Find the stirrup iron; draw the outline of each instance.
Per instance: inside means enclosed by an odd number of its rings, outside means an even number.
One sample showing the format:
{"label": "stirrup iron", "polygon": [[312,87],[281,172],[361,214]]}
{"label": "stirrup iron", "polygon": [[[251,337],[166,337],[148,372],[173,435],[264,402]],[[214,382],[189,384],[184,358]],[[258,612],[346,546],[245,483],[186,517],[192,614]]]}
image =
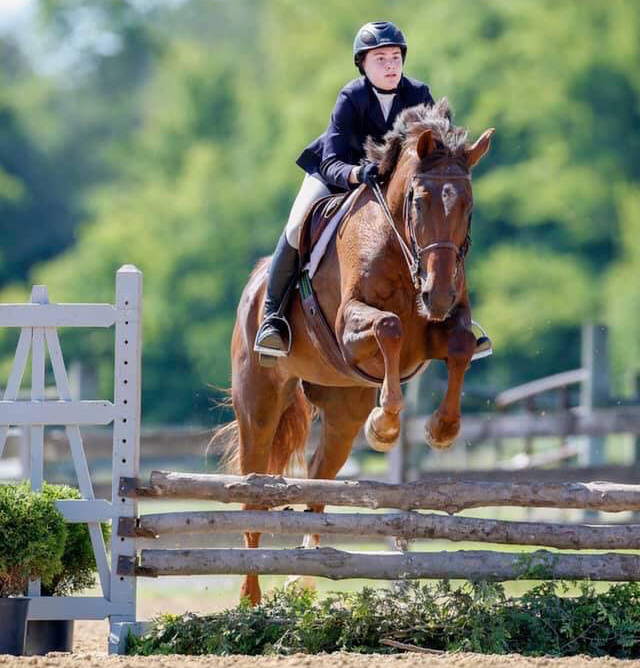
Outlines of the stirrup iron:
{"label": "stirrup iron", "polygon": [[[292,339],[292,330],[287,320],[284,316],[277,314],[273,314],[263,321],[266,322],[271,322],[276,321],[276,327],[280,330],[282,329],[281,325],[284,324],[284,328],[287,334],[287,347],[286,351],[272,348],[260,345],[255,341],[253,351],[258,353],[262,356],[266,356],[275,358],[280,357],[285,357],[289,355],[291,349]],[[269,366],[267,363],[262,366]]]}
{"label": "stirrup iron", "polygon": [[471,361],[473,361],[487,357],[493,355],[493,349],[492,345],[491,340],[487,333],[481,325],[475,321],[471,320],[471,324],[479,329],[483,337],[487,338],[489,345],[489,347],[483,350],[478,351],[472,356]]}

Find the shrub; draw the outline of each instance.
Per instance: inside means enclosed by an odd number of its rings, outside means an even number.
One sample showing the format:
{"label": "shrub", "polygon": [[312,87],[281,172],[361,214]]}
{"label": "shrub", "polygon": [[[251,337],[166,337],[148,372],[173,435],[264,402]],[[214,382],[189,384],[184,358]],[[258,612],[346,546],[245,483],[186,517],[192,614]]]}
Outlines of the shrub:
{"label": "shrub", "polygon": [[591,584],[580,584],[580,596],[568,597],[565,583],[547,582],[533,588],[521,598],[507,598],[502,585],[483,583],[465,583],[457,589],[442,581],[436,584],[400,583],[389,589],[364,588],[360,593],[339,593],[319,601],[313,593],[294,589],[277,590],[256,607],[243,603],[234,609],[200,617],[193,615],[165,615],[156,619],[150,631],[140,638],[129,637],[129,654],[276,654],[332,652],[337,651],[392,653],[397,651],[380,642],[389,639],[420,647],[448,651],[470,651],[495,654],[516,653],[533,656],[547,655],[562,656],[580,654],[626,658],[640,658],[640,585],[636,583],[617,584],[604,593],[596,593]]}
{"label": "shrub", "polygon": [[[68,595],[82,590],[95,584],[96,564],[88,527],[85,523],[67,524],[67,536],[64,546],[61,570],[53,576],[51,582],[47,584],[43,583],[42,594],[48,596],[55,595],[59,596]],[[81,493],[76,489],[65,485],[54,485],[45,483],[43,487],[43,495],[52,502],[70,499],[82,499]],[[105,543],[110,538],[110,526],[104,522],[101,527]]]}
{"label": "shrub", "polygon": [[0,596],[23,595],[30,579],[40,578],[45,586],[49,585],[62,567],[61,561],[67,533],[66,523],[51,499],[44,494],[31,492],[27,483],[0,485]]}

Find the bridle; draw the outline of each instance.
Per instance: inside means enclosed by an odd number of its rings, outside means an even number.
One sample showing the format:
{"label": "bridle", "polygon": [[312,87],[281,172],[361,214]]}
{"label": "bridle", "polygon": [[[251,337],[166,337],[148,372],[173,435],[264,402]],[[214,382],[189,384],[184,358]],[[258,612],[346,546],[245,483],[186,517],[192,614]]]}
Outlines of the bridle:
{"label": "bridle", "polygon": [[432,173],[432,169],[412,175],[403,203],[403,224],[408,234],[410,245],[408,245],[398,230],[386,200],[378,183],[374,182],[372,188],[374,195],[397,238],[416,290],[420,290],[420,265],[422,256],[429,252],[441,249],[456,252],[456,273],[463,262],[471,243],[470,229],[471,223],[471,216],[469,220],[469,225],[464,243],[459,247],[451,241],[437,241],[424,246],[419,245],[411,216],[411,205],[413,200],[414,186],[414,180],[422,178],[441,181],[471,180],[471,174],[467,171],[463,174],[451,174]]}

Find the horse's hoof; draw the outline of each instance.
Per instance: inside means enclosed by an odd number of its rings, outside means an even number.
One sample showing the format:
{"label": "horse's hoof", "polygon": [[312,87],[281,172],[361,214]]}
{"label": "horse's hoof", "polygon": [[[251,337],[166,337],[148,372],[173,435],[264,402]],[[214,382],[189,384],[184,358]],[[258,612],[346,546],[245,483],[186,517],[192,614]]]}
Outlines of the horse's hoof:
{"label": "horse's hoof", "polygon": [[[447,449],[453,445],[460,429],[460,422],[458,421],[445,425],[441,422],[432,413],[425,426],[425,439],[428,445],[435,449]],[[437,427],[437,432],[435,433],[435,427]]]}
{"label": "horse's hoof", "polygon": [[388,452],[397,444],[399,433],[399,429],[394,427],[385,434],[378,433],[374,427],[374,421],[384,417],[384,412],[380,407],[376,407],[370,413],[366,421],[364,430],[366,439],[371,448],[380,452]]}

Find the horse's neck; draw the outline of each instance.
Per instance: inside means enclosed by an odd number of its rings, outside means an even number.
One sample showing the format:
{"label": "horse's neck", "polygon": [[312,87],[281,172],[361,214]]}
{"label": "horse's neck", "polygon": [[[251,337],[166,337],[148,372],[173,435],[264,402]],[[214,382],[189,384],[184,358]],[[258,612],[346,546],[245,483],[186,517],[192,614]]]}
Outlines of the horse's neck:
{"label": "horse's neck", "polygon": [[343,237],[338,242],[338,252],[339,278],[343,292],[342,299],[352,293],[371,305],[394,311],[400,315],[400,310],[408,315],[413,314],[415,297],[410,271],[391,223],[387,220],[377,204],[368,203],[345,228]]}

